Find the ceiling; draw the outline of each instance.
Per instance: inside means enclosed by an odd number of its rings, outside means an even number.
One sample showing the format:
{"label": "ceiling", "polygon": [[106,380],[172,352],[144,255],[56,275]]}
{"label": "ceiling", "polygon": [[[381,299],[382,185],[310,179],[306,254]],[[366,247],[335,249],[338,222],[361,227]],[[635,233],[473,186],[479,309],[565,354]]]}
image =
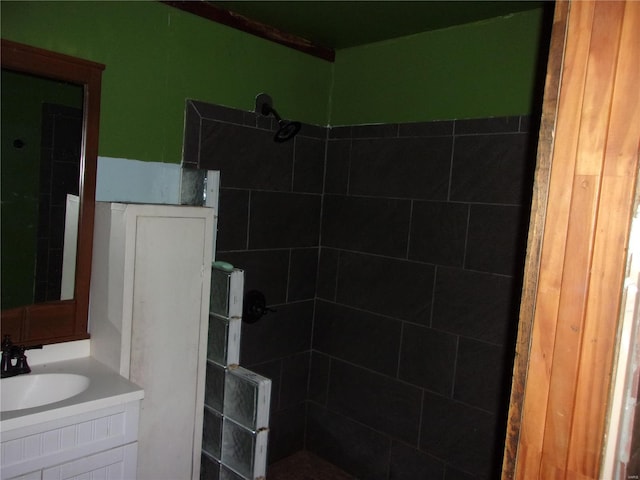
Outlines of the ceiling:
{"label": "ceiling", "polygon": [[317,46],[335,50],[401,37],[413,34],[502,16],[541,7],[544,1],[519,0],[483,1],[452,0],[446,1],[407,1],[401,0],[389,1],[321,1],[309,0],[287,1],[212,1],[206,2],[256,22],[270,26],[281,32],[299,37]]}

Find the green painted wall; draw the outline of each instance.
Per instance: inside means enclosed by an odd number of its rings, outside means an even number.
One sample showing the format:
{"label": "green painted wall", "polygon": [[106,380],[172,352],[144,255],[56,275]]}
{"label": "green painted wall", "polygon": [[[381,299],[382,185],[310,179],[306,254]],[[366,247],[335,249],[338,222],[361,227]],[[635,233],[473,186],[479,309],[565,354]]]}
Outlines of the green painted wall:
{"label": "green painted wall", "polygon": [[180,162],[185,99],[190,98],[246,110],[253,110],[255,96],[262,91],[272,95],[275,107],[284,117],[321,125],[403,122],[525,114],[531,112],[531,97],[542,13],[538,10],[355,48],[338,50],[335,65],[152,1],[136,2],[69,2],[5,1],[0,2],[2,37],[107,64],[103,84],[99,155],[151,161]]}
{"label": "green painted wall", "polygon": [[265,91],[273,97],[275,107],[284,117],[327,126],[329,93],[333,66],[327,62],[175,9],[154,1],[74,2],[6,1],[0,2],[2,37],[8,39],[102,63],[107,66],[103,78],[99,155],[105,156],[174,163],[181,160],[185,99],[194,99],[246,110],[254,110],[256,95]]}
{"label": "green painted wall", "polygon": [[424,33],[395,40],[341,50],[336,55],[334,86],[332,92],[330,125],[405,122],[529,114],[531,110],[535,73],[542,18],[542,8],[490,20]]}

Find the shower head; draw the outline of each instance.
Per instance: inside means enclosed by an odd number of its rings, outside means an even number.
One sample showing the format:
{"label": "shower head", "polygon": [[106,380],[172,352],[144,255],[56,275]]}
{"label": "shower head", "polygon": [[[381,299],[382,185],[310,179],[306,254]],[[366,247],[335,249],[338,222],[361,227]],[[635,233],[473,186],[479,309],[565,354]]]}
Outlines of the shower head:
{"label": "shower head", "polygon": [[301,127],[301,123],[297,121],[289,121],[279,120],[279,128],[276,133],[274,137],[274,141],[279,143],[284,142],[294,137],[299,131]]}
{"label": "shower head", "polygon": [[287,141],[294,137],[299,131],[301,128],[301,123],[297,121],[289,121],[282,119],[275,109],[272,106],[272,101],[269,95],[262,93],[256,97],[256,109],[255,111],[265,116],[273,115],[277,121],[279,127],[274,136],[274,141],[280,143]]}

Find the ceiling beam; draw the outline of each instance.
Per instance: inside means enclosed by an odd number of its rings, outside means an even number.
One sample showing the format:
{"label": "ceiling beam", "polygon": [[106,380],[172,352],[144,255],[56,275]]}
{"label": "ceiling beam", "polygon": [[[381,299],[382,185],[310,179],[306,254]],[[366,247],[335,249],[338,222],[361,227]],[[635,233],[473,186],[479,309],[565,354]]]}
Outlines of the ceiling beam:
{"label": "ceiling beam", "polygon": [[257,36],[333,63],[335,59],[335,51],[330,48],[316,45],[304,38],[281,31],[271,26],[256,21],[236,13],[221,8],[202,0],[192,1],[175,1],[161,0],[162,3],[207,19]]}

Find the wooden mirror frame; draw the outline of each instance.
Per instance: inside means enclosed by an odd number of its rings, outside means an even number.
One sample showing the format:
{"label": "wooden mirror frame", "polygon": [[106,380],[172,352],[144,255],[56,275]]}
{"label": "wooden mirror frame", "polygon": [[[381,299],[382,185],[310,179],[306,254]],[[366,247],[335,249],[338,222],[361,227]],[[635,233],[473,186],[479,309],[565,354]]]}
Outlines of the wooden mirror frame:
{"label": "wooden mirror frame", "polygon": [[101,64],[1,39],[1,68],[80,85],[84,90],[83,113],[83,129],[80,162],[79,188],[80,206],[78,228],[74,299],[47,302],[19,307],[3,311],[1,315],[1,335],[11,335],[12,342],[27,345],[57,343],[88,338],[88,314],[92,253],[99,124],[102,70],[106,67]]}

